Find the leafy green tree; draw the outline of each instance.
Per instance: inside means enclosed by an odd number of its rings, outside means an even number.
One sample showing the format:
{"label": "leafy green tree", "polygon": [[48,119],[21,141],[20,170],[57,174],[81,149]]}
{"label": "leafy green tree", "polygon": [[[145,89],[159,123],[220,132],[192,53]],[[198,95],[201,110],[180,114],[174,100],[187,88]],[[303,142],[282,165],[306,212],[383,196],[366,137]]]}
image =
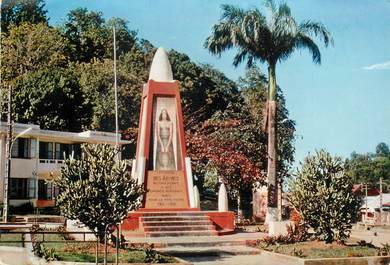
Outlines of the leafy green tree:
{"label": "leafy green tree", "polygon": [[6,33],[11,26],[17,26],[23,23],[27,22],[33,24],[43,23],[41,22],[47,23],[47,19],[46,15],[47,11],[45,8],[44,0],[5,0],[0,2],[1,6],[1,32]]}
{"label": "leafy green tree", "polygon": [[116,38],[117,52],[117,56],[120,57],[124,55],[130,51],[136,43],[137,39],[137,31],[128,29],[128,23],[126,20],[119,18],[112,18],[106,22],[104,26],[107,31],[109,32],[106,46],[107,48],[105,53],[107,57],[113,58],[113,28],[115,25]]}
{"label": "leafy green tree", "polygon": [[83,104],[84,100],[84,96],[80,89],[77,81],[71,71],[59,68],[44,68],[34,72],[28,73],[17,79],[14,85],[13,109],[14,117],[16,122],[31,123],[39,124],[44,129],[48,129],[64,131],[80,131],[82,126],[86,124],[91,112],[88,104]]}
{"label": "leafy green tree", "polygon": [[[390,184],[390,154],[388,154],[388,147],[386,143],[379,143],[376,147],[375,153],[371,153],[359,154],[355,152],[352,153],[349,159],[346,160],[348,171],[348,175],[351,177],[355,184],[359,184],[363,183],[368,184],[372,187],[379,187],[380,177],[386,184]],[[385,185],[384,187],[387,191],[389,185]]]}
{"label": "leafy green tree", "polygon": [[263,15],[261,11],[256,8],[245,10],[229,5],[222,5],[222,14],[219,22],[213,26],[212,32],[205,42],[205,47],[213,54],[220,55],[225,51],[234,48],[239,49],[233,61],[235,67],[245,60],[248,67],[252,66],[255,61],[266,62],[268,66],[268,150],[268,214],[269,220],[276,220],[277,190],[276,191],[277,177],[277,143],[276,139],[277,135],[276,124],[276,90],[277,86],[275,69],[277,63],[285,60],[290,57],[295,50],[305,48],[311,52],[314,63],[321,63],[321,55],[318,47],[312,38],[313,35],[318,37],[324,42],[326,47],[332,40],[329,31],[320,23],[313,22],[309,20],[298,24],[291,14],[291,10],[285,2],[277,6],[273,0],[266,0],[266,6],[269,11],[269,16]]}
{"label": "leafy green tree", "polygon": [[349,237],[352,225],[356,221],[359,207],[360,207],[360,200],[352,192],[352,183],[351,179],[346,173],[344,163],[340,157],[332,157],[327,151],[321,150],[312,155],[308,155],[301,166],[297,171],[295,179],[290,182],[290,203],[299,213],[305,225],[313,229],[316,236],[330,243],[336,240],[343,243]]}
{"label": "leafy green tree", "polygon": [[390,151],[389,147],[386,143],[383,142],[379,143],[376,147],[376,155],[379,156],[390,156]]}
{"label": "leafy green tree", "polygon": [[106,225],[118,223],[126,217],[129,211],[136,210],[141,204],[140,198],[144,192],[143,187],[136,182],[129,174],[129,166],[127,162],[116,159],[117,151],[113,146],[107,145],[82,145],[82,156],[80,160],[75,160],[72,156],[65,160],[64,165],[61,169],[61,175],[53,182],[61,191],[57,199],[57,203],[63,215],[68,218],[81,221],[90,229],[100,233],[104,232]]}
{"label": "leafy green tree", "polygon": [[190,59],[186,54],[180,53],[172,49],[169,53],[169,58],[172,68],[174,79],[180,81],[180,85],[182,100],[183,110],[186,116],[187,125],[185,126],[188,128],[208,119],[217,111],[223,111],[231,103],[237,102],[239,99],[239,95],[237,85],[231,80],[227,78],[224,74],[208,65],[198,65],[190,60]]}
{"label": "leafy green tree", "polygon": [[68,14],[62,29],[65,35],[66,35],[75,51],[71,60],[85,62],[90,62],[94,58],[103,58],[106,52],[105,44],[109,33],[103,28],[104,22],[105,22],[101,12],[88,11],[86,8],[78,8],[74,10],[71,10]]}
{"label": "leafy green tree", "polygon": [[117,56],[119,57],[130,50],[136,41],[136,32],[128,29],[126,20],[117,18],[113,18],[106,22],[101,12],[89,11],[85,8],[77,8],[69,12],[66,20],[62,28],[62,30],[69,40],[75,51],[71,60],[83,62],[90,62],[93,58],[100,60],[107,58],[113,58],[113,31],[112,27],[116,26]]}
{"label": "leafy green tree", "polygon": [[197,186],[202,187],[204,182],[205,186],[212,186],[217,187],[217,182],[222,181],[226,186],[231,197],[237,200],[239,216],[241,216],[241,201],[242,195],[258,185],[263,184],[265,178],[261,173],[261,164],[253,161],[249,146],[256,147],[262,145],[251,134],[252,132],[244,120],[237,118],[239,114],[234,113],[230,116],[227,111],[223,113],[218,113],[213,117],[200,125],[197,130],[187,135],[188,153],[192,160],[194,167],[193,172],[198,176]]}
{"label": "leafy green tree", "polygon": [[[114,61],[108,59],[100,61],[96,61],[89,63],[81,63],[72,65],[73,71],[76,75],[85,98],[84,105],[92,105],[91,119],[88,127],[95,130],[112,131],[115,129],[114,86],[114,79],[112,66]],[[120,66],[118,70],[117,78],[118,82],[118,100],[119,106],[118,110],[120,123],[119,126],[120,130],[125,130],[131,127],[135,127],[138,121],[141,94],[140,93],[143,82],[138,76],[131,72],[125,67]]]}
{"label": "leafy green tree", "polygon": [[49,27],[47,24],[43,23],[34,24],[28,23],[24,23],[20,25],[11,27],[8,34],[2,36],[2,48],[1,52],[2,60],[1,70],[2,74],[2,81],[10,81],[19,76],[46,67],[65,67],[68,61],[69,47],[69,42],[57,29]]}

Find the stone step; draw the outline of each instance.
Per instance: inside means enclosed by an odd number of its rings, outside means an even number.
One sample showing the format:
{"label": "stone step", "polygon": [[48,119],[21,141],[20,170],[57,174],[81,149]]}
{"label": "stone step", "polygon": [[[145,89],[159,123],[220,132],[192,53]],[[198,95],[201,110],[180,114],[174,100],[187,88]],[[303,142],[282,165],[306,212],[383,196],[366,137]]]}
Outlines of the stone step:
{"label": "stone step", "polygon": [[212,224],[210,220],[204,221],[203,220],[197,221],[169,221],[163,220],[165,221],[144,221],[143,224],[144,228],[146,225],[147,227],[158,226],[184,226],[203,225],[210,225]]}
{"label": "stone step", "polygon": [[146,226],[144,224],[144,230],[145,232],[164,231],[203,231],[210,230],[215,231],[215,227],[216,226],[208,224],[210,225],[198,225],[174,226],[150,226],[152,227]]}
{"label": "stone step", "polygon": [[129,245],[146,243],[153,244],[155,249],[160,250],[168,248],[173,248],[177,247],[186,248],[201,247],[205,248],[228,247],[234,247],[247,246],[246,240],[215,240],[216,238],[215,236],[189,237],[147,237],[149,238],[141,237],[137,238],[133,235],[129,235],[125,234],[126,239],[125,244]]}
{"label": "stone step", "polygon": [[228,241],[217,241],[209,240],[207,241],[197,241],[185,242],[181,241],[171,242],[164,242],[164,244],[156,244],[156,246],[160,246],[161,248],[174,247],[208,247],[206,248],[213,247],[236,246],[246,246],[246,241],[244,240],[240,241],[236,240]]}
{"label": "stone step", "polygon": [[180,257],[211,256],[237,255],[256,255],[261,253],[261,250],[256,248],[245,246],[224,246],[214,247],[216,246],[208,247],[196,247],[198,246],[184,247],[177,246],[175,247],[167,247],[158,251],[171,255]]}
{"label": "stone step", "polygon": [[148,212],[142,213],[142,216],[148,216],[146,217],[155,216],[205,216],[205,214],[204,213],[199,211],[197,212],[184,211],[182,212]]}
{"label": "stone step", "polygon": [[144,216],[140,218],[141,223],[142,222],[149,222],[147,221],[153,222],[157,222],[162,221],[166,222],[175,221],[209,221],[210,219],[209,217],[203,216],[158,216],[144,217]]}
{"label": "stone step", "polygon": [[148,237],[178,237],[197,236],[211,236],[219,234],[214,230],[194,230],[192,231],[161,231],[149,232],[145,232],[145,236]]}

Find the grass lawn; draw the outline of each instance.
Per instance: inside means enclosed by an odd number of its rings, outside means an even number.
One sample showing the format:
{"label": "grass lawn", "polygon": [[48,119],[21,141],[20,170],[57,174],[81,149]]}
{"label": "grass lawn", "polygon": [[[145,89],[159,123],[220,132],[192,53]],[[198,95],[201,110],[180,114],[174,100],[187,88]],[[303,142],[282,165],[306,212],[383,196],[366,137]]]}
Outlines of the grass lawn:
{"label": "grass lawn", "polygon": [[[22,245],[22,243],[20,242],[22,238],[21,234],[1,234],[0,237],[0,246],[10,246],[21,247]],[[15,243],[9,242],[2,242],[5,241],[15,241]]]}
{"label": "grass lawn", "polygon": [[[61,261],[85,262],[95,262],[95,254],[90,253],[64,252],[56,252],[56,253]],[[119,262],[126,263],[145,263],[146,253],[142,250],[136,250],[132,249],[127,251],[122,250],[119,255]],[[178,261],[172,257],[166,256],[164,255],[160,255],[161,263],[173,263]],[[108,262],[111,263],[115,262],[115,254],[109,253],[107,257]],[[103,258],[104,252],[99,253],[99,257],[98,261],[103,263]]]}
{"label": "grass lawn", "polygon": [[[59,260],[63,261],[82,262],[95,262],[96,242],[76,243],[66,243],[64,240],[64,243],[44,243],[44,246],[49,249],[53,248]],[[120,249],[119,256],[119,262],[126,263],[144,263],[147,256],[146,252],[141,249]],[[178,261],[173,257],[157,253],[153,251],[155,253],[154,257],[158,257],[161,263],[173,263]],[[115,257],[116,249],[109,246],[108,251],[108,262],[115,262]],[[45,235],[45,240],[63,240],[62,236],[54,234],[50,235]],[[103,262],[104,250],[104,245],[99,243],[99,262]]]}
{"label": "grass lawn", "polygon": [[364,246],[360,246],[355,244],[339,245],[335,243],[331,244],[325,244],[324,242],[314,241],[304,242],[292,244],[278,245],[273,245],[262,247],[263,249],[286,255],[296,256],[309,259],[314,258],[327,258],[348,257],[352,257],[375,256],[377,253],[377,249],[373,247]]}

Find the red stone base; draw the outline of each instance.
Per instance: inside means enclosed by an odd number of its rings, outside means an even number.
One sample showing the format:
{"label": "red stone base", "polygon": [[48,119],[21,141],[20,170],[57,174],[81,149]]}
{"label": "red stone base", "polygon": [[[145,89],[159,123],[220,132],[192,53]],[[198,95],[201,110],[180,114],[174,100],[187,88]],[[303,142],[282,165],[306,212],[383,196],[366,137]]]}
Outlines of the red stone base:
{"label": "red stone base", "polygon": [[234,231],[235,229],[235,216],[234,212],[203,212],[209,217],[216,227],[217,231],[223,231],[221,230],[230,231]]}
{"label": "red stone base", "polygon": [[[223,235],[230,234],[234,233],[235,227],[235,216],[234,212],[221,212],[203,211],[204,215],[209,217],[211,222],[215,226],[215,230],[218,235]],[[134,212],[129,213],[128,217],[123,221],[122,226],[122,231],[138,231],[141,233],[143,232],[143,228],[139,218],[148,213],[152,212],[156,213],[161,212],[167,212],[169,211],[163,211],[156,209],[152,210],[148,209],[141,209],[141,210]],[[185,211],[176,209],[171,209],[169,212],[199,212],[199,209],[196,208],[192,209],[186,209]]]}

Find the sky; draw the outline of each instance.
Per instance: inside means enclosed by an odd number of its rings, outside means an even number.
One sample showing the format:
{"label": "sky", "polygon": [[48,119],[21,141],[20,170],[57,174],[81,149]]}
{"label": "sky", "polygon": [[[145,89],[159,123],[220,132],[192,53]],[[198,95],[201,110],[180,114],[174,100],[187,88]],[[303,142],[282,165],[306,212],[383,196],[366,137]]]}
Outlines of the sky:
{"label": "sky", "polygon": [[[335,42],[333,47],[326,48],[319,44],[322,55],[322,65],[316,65],[312,62],[310,54],[304,50],[295,52],[288,60],[276,65],[277,83],[282,88],[291,117],[296,123],[296,165],[310,152],[323,148],[333,154],[347,157],[354,151],[359,153],[374,152],[378,142],[385,142],[390,145],[390,0],[286,0],[298,22],[308,19],[322,22],[332,34]],[[196,63],[208,63],[223,72],[231,79],[236,80],[245,73],[245,66],[232,67],[233,50],[225,53],[219,58],[210,54],[202,45],[221,15],[220,4],[233,4],[246,9],[253,7],[262,8],[262,0],[243,0],[237,1],[223,0],[51,0],[45,0],[51,24],[56,25],[63,22],[69,10],[79,7],[85,7],[91,10],[102,12],[105,18],[118,17],[126,19],[130,29],[136,29],[140,38],[144,38],[152,42],[155,46],[186,53]],[[262,65],[262,70],[266,73],[266,67]]]}

